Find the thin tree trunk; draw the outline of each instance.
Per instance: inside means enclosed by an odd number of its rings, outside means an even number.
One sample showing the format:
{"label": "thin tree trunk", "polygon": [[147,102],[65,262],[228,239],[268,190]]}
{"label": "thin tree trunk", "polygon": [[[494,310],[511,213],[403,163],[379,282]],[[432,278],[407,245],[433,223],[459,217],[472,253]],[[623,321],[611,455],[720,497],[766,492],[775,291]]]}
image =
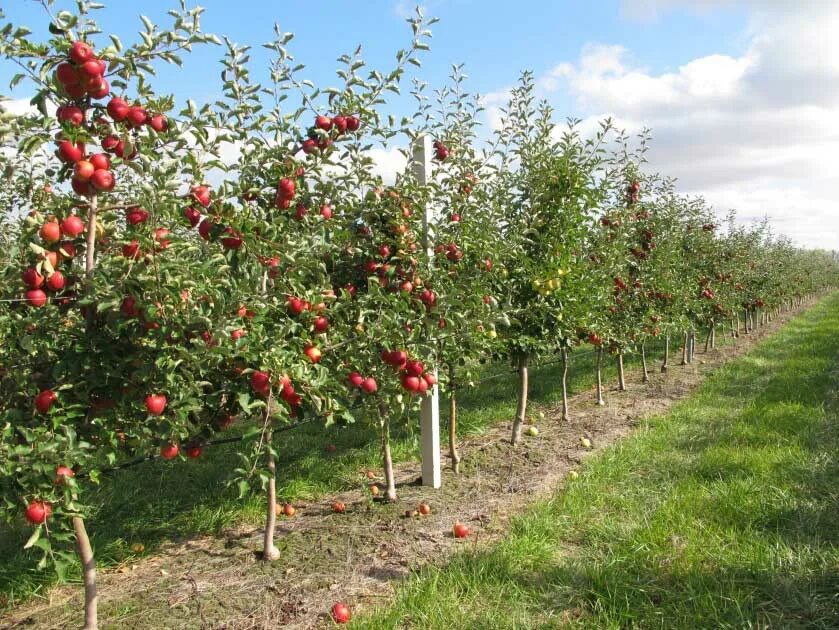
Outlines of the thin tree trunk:
{"label": "thin tree trunk", "polygon": [[626,387],[624,367],[623,356],[623,352],[621,349],[618,353],[617,361],[618,369],[618,377],[619,391],[626,391]]}
{"label": "thin tree trunk", "polygon": [[710,323],[710,325],[706,339],[704,348],[704,352],[707,354],[711,346],[711,339],[713,334],[714,328],[714,324],[713,319]]}
{"label": "thin tree trunk", "polygon": [[602,375],[602,361],[603,351],[602,347],[598,347],[597,355],[596,374],[596,404],[600,406],[606,405],[603,398]]}
{"label": "thin tree trunk", "polygon": [[[76,540],[78,554],[82,565],[85,594],[85,619],[83,630],[96,630],[98,626],[98,599],[96,579],[96,567],[94,555],[86,529],[84,519],[78,516],[71,519]],[[98,206],[98,199],[96,195],[90,197],[87,221],[87,226],[85,260],[85,269],[88,291],[92,285],[90,281],[95,267],[97,210]],[[96,308],[88,306],[86,321],[89,331],[93,325]]]}
{"label": "thin tree trunk", "polygon": [[664,358],[660,370],[663,373],[668,371],[669,365],[670,343],[670,338],[669,334],[665,334],[665,341]]}
{"label": "thin tree trunk", "polygon": [[393,502],[397,500],[394,472],[389,437],[389,420],[383,415],[382,434],[382,451],[386,484],[386,488],[385,497],[388,502]]}
{"label": "thin tree trunk", "polygon": [[93,552],[83,519],[79,517],[73,517],[72,522],[76,540],[78,553],[82,564],[85,593],[85,622],[82,630],[96,630],[98,626],[98,600],[96,580],[96,567]]}
{"label": "thin tree trunk", "polygon": [[563,347],[561,353],[563,367],[562,378],[562,413],[561,420],[565,421],[569,421],[568,395],[567,388],[567,381],[568,365],[569,361],[567,348]]}
{"label": "thin tree trunk", "polygon": [[98,202],[97,196],[93,195],[90,199],[88,211],[85,258],[85,266],[86,274],[89,278],[95,267],[95,257],[96,229]]}
{"label": "thin tree trunk", "polygon": [[710,331],[710,335],[711,341],[710,346],[712,350],[716,349],[716,341],[715,324],[714,326],[712,322],[712,326]]}
{"label": "thin tree trunk", "polygon": [[687,365],[688,361],[688,352],[689,336],[687,331],[685,331],[683,336],[682,355],[681,361],[680,365]]}
{"label": "thin tree trunk", "polygon": [[[262,559],[266,561],[271,561],[276,560],[280,557],[280,553],[274,543],[277,504],[276,497],[276,463],[271,449],[273,435],[270,429],[266,432],[265,439],[266,445],[268,450],[266,454],[266,467],[269,473],[268,487],[266,501],[266,523],[264,533]],[[268,407],[266,407],[264,420],[267,421],[267,417],[269,413]]]}
{"label": "thin tree trunk", "polygon": [[688,335],[688,363],[692,364],[694,359],[695,353],[695,340],[696,338],[695,331],[691,329]]}
{"label": "thin tree trunk", "polygon": [[740,330],[740,324],[739,311],[735,311],[735,319],[733,323],[733,336],[735,339],[739,338]]}
{"label": "thin tree trunk", "polygon": [[519,360],[519,375],[520,387],[517,410],[513,425],[511,441],[513,445],[517,445],[521,438],[522,426],[525,420],[528,394],[528,355],[523,355]]}
{"label": "thin tree trunk", "polygon": [[457,411],[456,390],[454,382],[454,368],[450,366],[449,379],[450,396],[449,399],[449,443],[451,463],[453,472],[459,474],[459,464],[461,459],[457,449],[456,432],[457,434]]}
{"label": "thin tree trunk", "polygon": [[649,376],[645,350],[645,343],[641,343],[640,349],[641,353],[642,367],[642,382],[645,383],[649,382]]}

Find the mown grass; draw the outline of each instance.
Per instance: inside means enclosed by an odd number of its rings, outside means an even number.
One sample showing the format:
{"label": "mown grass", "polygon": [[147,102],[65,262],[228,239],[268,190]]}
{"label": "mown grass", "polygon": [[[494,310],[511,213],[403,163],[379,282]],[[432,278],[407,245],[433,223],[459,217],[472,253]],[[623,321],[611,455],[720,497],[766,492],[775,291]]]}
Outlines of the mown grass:
{"label": "mown grass", "polygon": [[[88,523],[98,563],[107,568],[136,555],[131,548],[134,543],[143,543],[148,554],[162,542],[215,533],[239,523],[260,523],[264,513],[263,496],[257,492],[240,499],[236,489],[225,484],[240,462],[232,444],[207,449],[205,456],[196,461],[152,462],[120,471],[107,479],[91,500],[96,509]],[[362,424],[326,428],[314,422],[279,434],[278,497],[289,501],[315,498],[367,484],[360,472],[368,469],[381,470],[378,435]],[[35,556],[21,549],[30,531],[22,522],[11,530],[0,525],[0,609],[37,594],[57,578],[51,571],[37,571]],[[515,374],[491,379],[459,393],[459,434],[478,435],[499,420],[511,419],[515,413],[517,385]],[[530,387],[531,412],[554,406],[560,399],[561,366],[556,363],[531,370]],[[568,386],[572,393],[593,386],[594,354],[584,348],[573,354]],[[419,447],[418,426],[412,425],[396,432],[392,451],[396,462],[418,458]],[[511,370],[507,364],[493,364],[480,371],[483,378]],[[610,384],[616,377],[612,361],[607,364],[603,374]],[[442,444],[447,444],[446,409],[441,401],[443,429]],[[661,347],[650,348],[651,364],[661,360]],[[334,454],[325,453],[324,446],[329,443],[338,447]],[[80,579],[77,567],[69,579]],[[671,346],[675,354],[677,342]]]}
{"label": "mown grass", "polygon": [[448,566],[425,568],[398,590],[395,604],[355,621],[353,628],[391,628],[839,628],[839,436],[837,382],[839,375],[839,296],[832,296],[750,352],[709,376],[698,392],[663,416],[650,419],[640,431],[588,460],[580,477],[515,520],[505,541],[485,551],[464,550]]}

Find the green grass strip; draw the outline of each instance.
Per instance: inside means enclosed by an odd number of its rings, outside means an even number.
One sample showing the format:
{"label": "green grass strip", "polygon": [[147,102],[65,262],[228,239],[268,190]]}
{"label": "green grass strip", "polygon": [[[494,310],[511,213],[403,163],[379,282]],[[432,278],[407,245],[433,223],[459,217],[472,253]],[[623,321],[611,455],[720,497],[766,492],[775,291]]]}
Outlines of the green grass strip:
{"label": "green grass strip", "polygon": [[834,295],[798,318],[744,356],[712,374],[695,394],[664,415],[652,418],[634,434],[588,461],[580,478],[514,520],[509,538],[483,552],[464,551],[445,567],[428,567],[399,588],[395,604],[353,622],[357,628],[746,628],[839,628],[839,437],[837,387],[839,376],[839,296]]}

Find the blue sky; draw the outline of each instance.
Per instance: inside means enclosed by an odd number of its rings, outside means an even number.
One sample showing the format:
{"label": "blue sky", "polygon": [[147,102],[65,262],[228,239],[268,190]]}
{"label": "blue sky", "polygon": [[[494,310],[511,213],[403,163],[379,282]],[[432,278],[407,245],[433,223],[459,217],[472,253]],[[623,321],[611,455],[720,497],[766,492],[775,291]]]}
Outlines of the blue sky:
{"label": "blue sky", "polygon": [[[498,123],[498,108],[524,68],[534,72],[541,95],[554,104],[558,122],[571,115],[580,119],[591,130],[602,117],[610,116],[630,132],[649,126],[654,131],[648,167],[677,178],[681,192],[703,195],[721,216],[734,207],[745,222],[768,216],[776,230],[802,245],[839,249],[839,194],[834,167],[839,141],[839,2],[779,0],[517,0],[425,0],[426,13],[440,18],[422,69],[414,73],[434,88],[444,85],[452,64],[464,62],[470,79],[466,89],[485,95],[487,129]],[[387,70],[397,49],[406,45],[410,33],[404,19],[414,6],[410,0],[365,0],[353,3],[324,0],[316,5],[300,0],[205,0],[204,30],[253,46],[253,70],[266,67],[260,44],[271,38],[273,22],[297,35],[289,49],[307,67],[304,76],[321,86],[335,83],[335,58],[362,43],[369,66]],[[178,100],[211,101],[219,95],[220,47],[205,47],[188,56],[184,69],[164,68],[155,84],[156,91],[174,93]],[[136,5],[155,22],[163,23],[175,0],[105,1],[109,8],[97,14],[103,28],[132,43],[138,24]],[[3,4],[9,19],[44,34],[47,22],[35,0],[9,0]],[[383,150],[373,157],[386,173],[401,169],[396,152]],[[0,62],[0,95],[16,70]],[[29,98],[32,89],[22,85],[10,97]]]}
{"label": "blue sky", "polygon": [[[434,0],[425,4],[426,13],[442,19],[433,28],[432,52],[426,56],[420,76],[432,86],[444,84],[451,64],[465,62],[471,90],[487,94],[514,83],[522,69],[531,69],[539,76],[561,61],[575,59],[586,42],[606,42],[627,47],[637,63],[655,72],[662,72],[710,52],[738,53],[744,46],[745,11],[704,12],[675,11],[654,20],[636,20],[626,15],[618,0],[589,3],[576,1]],[[203,30],[230,37],[234,42],[252,44],[255,63],[264,55],[257,45],[271,39],[273,22],[297,35],[289,50],[308,67],[305,74],[319,85],[335,80],[333,60],[362,42],[369,65],[386,69],[397,49],[408,43],[409,31],[403,17],[415,6],[403,0],[369,0],[353,3],[326,0],[313,9],[311,1],[289,0],[270,2],[263,0],[204,0]],[[213,98],[218,85],[218,47],[200,47],[188,57],[184,69],[164,68],[155,86],[158,91],[175,93],[179,98]],[[109,6],[95,15],[105,32],[115,32],[125,43],[132,41],[140,25],[136,2],[105,2]],[[4,9],[9,19],[42,33],[46,25],[43,9],[35,0],[16,0]],[[148,0],[142,3],[142,12],[157,24],[166,24],[165,12],[175,4],[170,0]],[[578,114],[571,99],[557,99],[561,116]],[[12,70],[8,65],[0,66],[0,85],[7,86]],[[11,95],[18,98],[28,95],[24,86]],[[58,1],[56,8],[71,6],[75,3]]]}

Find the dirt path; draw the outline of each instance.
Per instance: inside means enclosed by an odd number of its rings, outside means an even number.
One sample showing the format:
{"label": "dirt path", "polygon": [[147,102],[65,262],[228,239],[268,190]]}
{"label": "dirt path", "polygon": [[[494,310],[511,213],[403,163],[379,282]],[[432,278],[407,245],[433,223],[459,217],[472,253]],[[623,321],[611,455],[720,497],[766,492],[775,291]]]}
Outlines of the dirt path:
{"label": "dirt path", "polygon": [[[398,581],[423,564],[443,561],[460,546],[484,546],[504,535],[509,517],[524,510],[528,504],[553,492],[584,458],[630,433],[644,417],[663,412],[694,389],[707,373],[748,349],[792,317],[788,314],[731,345],[703,354],[700,349],[692,366],[680,366],[674,352],[669,373],[660,374],[658,361],[651,365],[651,382],[642,386],[639,372],[628,373],[628,392],[607,391],[607,407],[595,407],[591,390],[571,398],[572,422],[561,425],[558,410],[547,410],[536,437],[527,436],[515,451],[509,444],[510,422],[499,422],[493,431],[462,443],[461,475],[444,470],[442,490],[433,490],[416,485],[420,474],[418,462],[397,467],[399,501],[394,505],[375,504],[357,491],[306,504],[297,504],[298,515],[278,522],[278,545],[283,557],[271,565],[260,562],[254,552],[261,547],[261,530],[253,528],[232,530],[219,537],[204,537],[162,547],[156,555],[100,573],[100,628],[209,628],[240,629],[329,627],[328,611],[335,600],[349,603],[355,615],[389,600]],[[70,584],[50,589],[47,600],[35,600],[0,619],[0,628],[66,628],[80,625],[82,589]],[[432,515],[407,519],[403,513],[423,500],[432,505]],[[474,533],[466,540],[455,540],[450,531],[456,519],[466,522]],[[345,514],[333,514],[329,505],[337,498],[348,505]],[[593,450],[583,449],[579,439],[585,434],[592,437]]]}

